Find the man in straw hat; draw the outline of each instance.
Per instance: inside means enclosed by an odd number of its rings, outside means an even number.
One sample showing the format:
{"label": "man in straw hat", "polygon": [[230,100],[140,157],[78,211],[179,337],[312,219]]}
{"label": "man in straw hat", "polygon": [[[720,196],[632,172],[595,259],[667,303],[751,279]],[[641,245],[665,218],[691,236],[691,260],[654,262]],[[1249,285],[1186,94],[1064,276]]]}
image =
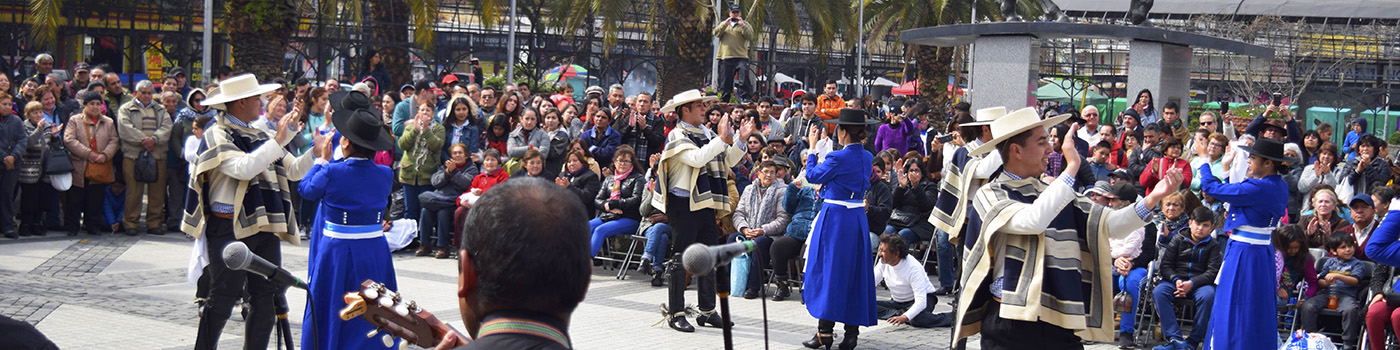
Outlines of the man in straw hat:
{"label": "man in straw hat", "polygon": [[[226,245],[236,240],[246,244],[253,253],[274,264],[280,264],[279,238],[298,246],[299,240],[293,235],[297,230],[288,181],[300,180],[312,166],[313,151],[294,158],[284,147],[298,134],[300,109],[294,109],[291,115],[271,117],[279,121],[273,134],[249,126],[261,113],[261,95],[278,89],[277,84],[259,84],[252,74],[244,74],[221,80],[218,92],[201,102],[207,106],[222,106],[221,111],[205,132],[196,167],[191,175],[182,225],[183,232],[206,241],[211,287],[207,306],[201,313],[195,349],[215,349],[234,302],[246,292],[251,296],[251,311],[246,319],[245,348],[266,348],[274,322],[273,298],[281,289],[265,279],[227,268],[221,254]],[[296,130],[290,126],[297,122]]]}
{"label": "man in straw hat", "polygon": [[1182,174],[1172,171],[1144,201],[1116,210],[1103,207],[1074,192],[1075,177],[1083,161],[1073,142],[1065,142],[1060,148],[1066,160],[1065,169],[1050,185],[1040,180],[1054,146],[1048,142],[1047,127],[1060,123],[1070,115],[1061,115],[1040,121],[1034,109],[1024,108],[997,119],[989,126],[993,138],[969,153],[972,157],[996,150],[1005,163],[1001,172],[975,193],[970,221],[981,223],[966,257],[962,277],[965,290],[959,294],[955,341],[982,332],[982,349],[1026,349],[1031,348],[1082,349],[1081,338],[1103,342],[1113,341],[1113,331],[1110,238],[1123,238],[1146,224],[1145,220],[1160,199],[1178,187]]}
{"label": "man in straw hat", "polygon": [[[945,241],[962,246],[966,249],[967,245],[959,238],[964,236],[963,231],[967,216],[966,212],[971,194],[987,182],[991,174],[1002,165],[1001,157],[995,153],[975,157],[968,155],[971,151],[992,139],[989,127],[992,121],[1005,115],[1007,110],[1003,107],[977,109],[975,116],[964,114],[957,122],[959,133],[966,145],[956,149],[951,157],[945,158],[943,179],[939,186],[939,195],[929,220],[938,231],[938,242],[941,246]],[[954,284],[953,259],[952,254],[939,254],[939,270],[940,288],[934,292],[938,295],[947,295],[953,292]],[[952,252],[951,247],[944,247],[941,252]]]}
{"label": "man in straw hat", "polygon": [[[669,134],[658,164],[658,182],[651,203],[666,213],[674,230],[672,236],[674,256],[665,269],[669,275],[669,296],[665,313],[669,327],[682,332],[695,332],[685,317],[684,290],[686,286],[685,273],[680,265],[681,252],[693,243],[712,245],[717,243],[722,233],[715,219],[731,211],[727,179],[728,171],[740,161],[746,150],[745,142],[753,130],[752,121],[745,122],[736,135],[727,116],[720,121],[717,132],[702,127],[705,109],[709,103],[717,99],[713,96],[705,96],[698,90],[689,90],[675,95],[660,111],[664,113],[673,111],[679,115],[678,125]],[[716,280],[728,283],[727,269],[719,269],[715,273],[698,277],[697,297],[700,315],[695,319],[698,324],[720,327],[726,322],[715,312]]]}
{"label": "man in straw hat", "polygon": [[1214,305],[1225,308],[1211,314],[1206,349],[1257,349],[1275,346],[1275,328],[1277,311],[1273,302],[1276,282],[1271,234],[1286,214],[1289,191],[1286,182],[1279,174],[1287,172],[1286,162],[1296,164],[1300,160],[1284,155],[1284,144],[1271,138],[1258,138],[1252,146],[1237,146],[1248,155],[1247,178],[1235,183],[1223,183],[1213,173],[1208,163],[1199,168],[1202,194],[1227,203],[1230,207],[1222,229],[1230,234],[1222,266],[1218,274]]}

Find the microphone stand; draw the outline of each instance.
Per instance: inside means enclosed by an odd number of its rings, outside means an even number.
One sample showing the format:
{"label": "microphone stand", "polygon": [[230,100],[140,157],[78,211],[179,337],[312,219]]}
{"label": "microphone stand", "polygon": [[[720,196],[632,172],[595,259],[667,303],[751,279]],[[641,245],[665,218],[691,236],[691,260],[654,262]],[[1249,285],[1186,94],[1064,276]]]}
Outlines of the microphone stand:
{"label": "microphone stand", "polygon": [[720,309],[722,331],[724,347],[725,350],[733,350],[732,323],[728,298],[730,294],[730,286],[727,276],[721,276],[722,266],[712,273],[716,279],[718,300]]}
{"label": "microphone stand", "polygon": [[295,350],[288,318],[289,309],[285,294],[289,286],[276,286],[277,291],[274,295],[274,310],[277,320],[277,330],[280,340],[278,347],[280,350],[284,344],[288,350]]}

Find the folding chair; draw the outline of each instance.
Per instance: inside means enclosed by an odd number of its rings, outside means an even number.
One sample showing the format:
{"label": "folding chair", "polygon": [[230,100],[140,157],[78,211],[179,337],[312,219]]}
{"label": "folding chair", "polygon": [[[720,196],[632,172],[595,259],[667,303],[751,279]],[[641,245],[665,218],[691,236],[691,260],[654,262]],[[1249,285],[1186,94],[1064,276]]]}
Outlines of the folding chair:
{"label": "folding chair", "polygon": [[[1341,323],[1347,321],[1342,318],[1341,311],[1334,309],[1322,308],[1318,314],[1318,321],[1319,329],[1317,333],[1328,336],[1338,348],[1342,348],[1348,345],[1354,345],[1358,347],[1364,342],[1365,336],[1364,322],[1365,308],[1369,307],[1368,303],[1372,295],[1368,292],[1358,296],[1358,301],[1362,303],[1359,307],[1363,308],[1362,313],[1363,320],[1362,329],[1358,334],[1357,339],[1353,340],[1354,344],[1345,344],[1343,337],[1343,333]],[[1359,281],[1357,286],[1363,290],[1367,290],[1370,282],[1370,277]],[[1298,331],[1301,327],[1301,321],[1300,317],[1294,317],[1292,331]],[[1368,271],[1375,271],[1376,266],[1374,262],[1366,261],[1361,261]],[[1321,270],[1323,261],[1319,259],[1316,264],[1316,269]]]}

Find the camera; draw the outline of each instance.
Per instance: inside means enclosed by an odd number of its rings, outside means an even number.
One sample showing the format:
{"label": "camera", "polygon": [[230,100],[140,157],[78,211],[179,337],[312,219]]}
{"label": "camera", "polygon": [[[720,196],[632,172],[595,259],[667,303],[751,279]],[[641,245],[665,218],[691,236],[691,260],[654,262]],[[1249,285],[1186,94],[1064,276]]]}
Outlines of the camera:
{"label": "camera", "polygon": [[943,134],[945,135],[941,135],[937,136],[937,140],[941,143],[947,143],[952,141],[954,137],[954,135],[950,134]]}

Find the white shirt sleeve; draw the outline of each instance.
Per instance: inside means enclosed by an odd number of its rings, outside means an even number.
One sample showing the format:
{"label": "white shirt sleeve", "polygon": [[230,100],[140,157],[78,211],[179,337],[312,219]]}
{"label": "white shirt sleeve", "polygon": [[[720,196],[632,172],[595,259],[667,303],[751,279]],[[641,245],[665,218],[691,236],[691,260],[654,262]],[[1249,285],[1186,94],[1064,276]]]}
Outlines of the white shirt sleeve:
{"label": "white shirt sleeve", "polygon": [[906,281],[906,285],[911,287],[914,299],[914,304],[902,315],[911,320],[926,308],[928,307],[927,294],[934,292],[934,288],[923,270],[921,262],[911,255],[906,255],[903,261],[896,268],[902,279]]}

